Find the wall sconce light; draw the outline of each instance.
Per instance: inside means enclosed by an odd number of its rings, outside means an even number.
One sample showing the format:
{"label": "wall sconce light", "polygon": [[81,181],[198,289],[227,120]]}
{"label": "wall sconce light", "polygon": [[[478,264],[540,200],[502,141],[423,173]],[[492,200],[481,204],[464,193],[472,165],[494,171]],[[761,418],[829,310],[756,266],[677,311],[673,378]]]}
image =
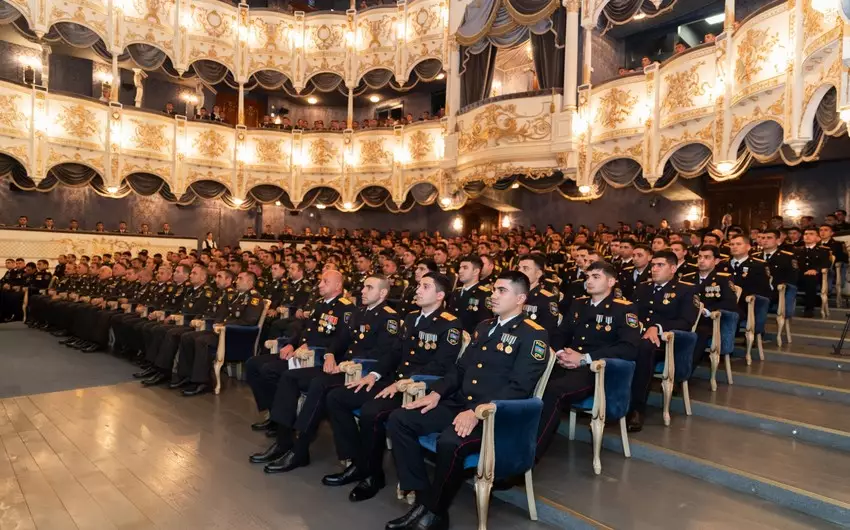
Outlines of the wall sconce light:
{"label": "wall sconce light", "polygon": [[735,166],[734,162],[728,161],[721,161],[716,166],[717,170],[720,174],[725,175],[731,173]]}
{"label": "wall sconce light", "polygon": [[181,14],[180,21],[180,25],[184,28],[188,30],[193,30],[195,25],[192,17],[190,13],[185,12]]}
{"label": "wall sconce light", "polygon": [[511,221],[510,216],[506,215],[503,215],[501,222],[501,227],[506,229],[510,229],[511,227]]}
{"label": "wall sconce light", "polygon": [[641,20],[645,18],[646,18],[646,14],[641,10],[637,10],[639,11],[633,16],[633,20]]}
{"label": "wall sconce light", "polygon": [[274,118],[274,124],[276,125],[280,125],[282,122],[280,117],[278,116]]}
{"label": "wall sconce light", "polygon": [[119,188],[115,186],[109,186],[107,189],[108,193],[115,195],[119,190]]}
{"label": "wall sconce light", "polygon": [[797,199],[790,199],[785,209],[785,215],[792,218],[797,218],[801,217],[802,213],[798,203]]}
{"label": "wall sconce light", "polygon": [[444,72],[440,72],[436,77],[437,80],[441,80],[445,79],[446,75]]}
{"label": "wall sconce light", "polygon": [[289,38],[290,44],[293,49],[299,49],[303,47],[304,43],[304,39],[302,34],[299,31],[295,30],[289,33]]}
{"label": "wall sconce light", "polygon": [[353,204],[350,202],[347,201],[343,203],[343,208],[347,210],[349,210],[353,208]]}
{"label": "wall sconce light", "polygon": [[584,195],[588,195],[591,191],[591,187],[588,185],[583,185],[579,186],[579,192]]}
{"label": "wall sconce light", "polygon": [[377,95],[372,95],[370,96],[369,97],[369,101],[373,103],[377,103],[382,99]]}
{"label": "wall sconce light", "polygon": [[184,112],[188,117],[189,113],[189,108],[191,104],[193,106],[198,104],[198,98],[196,94],[190,92],[186,92],[181,95],[181,99],[185,101],[185,108]]}
{"label": "wall sconce light", "polygon": [[245,203],[244,199],[238,197],[234,197],[232,200],[235,205],[240,206]]}
{"label": "wall sconce light", "polygon": [[320,210],[324,210],[326,207],[326,205],[319,203],[317,205],[316,203],[316,208]]}
{"label": "wall sconce light", "polygon": [[588,125],[587,120],[580,115],[575,113],[573,123],[573,133],[575,136],[579,136],[583,134],[587,131]]}
{"label": "wall sconce light", "polygon": [[113,81],[113,77],[111,73],[102,71],[95,73],[95,80],[101,84],[101,94],[100,101],[109,101],[111,94],[111,89]]}
{"label": "wall sconce light", "polygon": [[685,218],[690,221],[694,222],[698,221],[701,217],[701,213],[699,207],[696,205],[692,205],[688,210]]}
{"label": "wall sconce light", "polygon": [[275,201],[274,205],[279,207],[282,206],[282,205],[281,201],[277,200],[278,201]]}
{"label": "wall sconce light", "polygon": [[311,96],[307,98],[307,102],[311,105],[316,105],[314,104],[318,103],[318,99],[316,97],[312,96]]}
{"label": "wall sconce light", "polygon": [[446,196],[447,197],[443,197],[440,199],[440,203],[444,206],[448,206],[451,205],[452,201],[452,200],[450,197]]}
{"label": "wall sconce light", "polygon": [[396,23],[396,36],[398,40],[404,41],[406,38],[406,25],[404,21],[400,21]]}
{"label": "wall sconce light", "polygon": [[520,185],[518,182],[516,182],[511,185],[511,189],[519,189]]}
{"label": "wall sconce light", "polygon": [[463,220],[460,216],[456,216],[458,217],[455,217],[452,223],[452,227],[455,231],[460,232],[462,231],[463,227]]}
{"label": "wall sconce light", "polygon": [[436,136],[434,144],[434,153],[436,158],[442,160],[445,154],[445,139],[441,136]]}

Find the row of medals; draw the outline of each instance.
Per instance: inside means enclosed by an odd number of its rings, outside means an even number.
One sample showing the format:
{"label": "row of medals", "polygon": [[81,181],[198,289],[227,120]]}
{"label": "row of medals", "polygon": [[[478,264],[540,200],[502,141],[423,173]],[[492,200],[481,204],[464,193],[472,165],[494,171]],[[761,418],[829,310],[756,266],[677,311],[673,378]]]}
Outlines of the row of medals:
{"label": "row of medals", "polygon": [[612,329],[611,324],[613,320],[613,317],[609,316],[600,315],[596,315],[596,324],[595,329],[598,331],[603,329],[602,322],[604,321],[605,323],[604,330],[609,333]]}
{"label": "row of medals", "polygon": [[500,342],[496,346],[497,351],[503,351],[508,354],[512,353],[513,349],[512,344],[516,341],[517,337],[512,335],[505,334]]}
{"label": "row of medals", "polygon": [[326,316],[324,315],[323,315],[319,322],[319,325],[318,330],[320,333],[325,332],[326,328],[328,333],[332,331],[334,327],[330,322],[326,320]]}

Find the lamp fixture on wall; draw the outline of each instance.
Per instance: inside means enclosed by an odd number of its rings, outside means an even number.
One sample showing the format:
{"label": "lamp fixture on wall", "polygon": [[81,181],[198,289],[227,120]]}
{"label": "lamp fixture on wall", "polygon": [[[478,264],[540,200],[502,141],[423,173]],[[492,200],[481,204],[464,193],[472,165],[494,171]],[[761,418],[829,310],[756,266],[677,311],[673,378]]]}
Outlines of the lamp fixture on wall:
{"label": "lamp fixture on wall", "polygon": [[591,187],[588,185],[583,185],[579,186],[579,192],[584,195],[588,195],[591,191]]}
{"label": "lamp fixture on wall", "polygon": [[240,206],[245,203],[244,199],[238,197],[234,197],[232,200],[232,201],[235,205]]}
{"label": "lamp fixture on wall", "polygon": [[728,161],[721,161],[716,166],[717,170],[720,174],[725,175],[731,173],[735,166],[734,162]]}
{"label": "lamp fixture on wall", "polygon": [[279,200],[274,202],[275,206],[279,206],[278,207],[282,206],[281,200],[280,202]]}
{"label": "lamp fixture on wall", "polygon": [[312,105],[315,105],[317,102],[318,104],[318,99],[316,97],[312,96],[311,96],[307,98],[307,102]]}
{"label": "lamp fixture on wall", "polygon": [[452,203],[452,199],[450,197],[446,196],[441,198],[440,201],[443,206],[448,206]]}
{"label": "lamp fixture on wall", "polygon": [[109,193],[114,195],[115,194],[119,191],[119,188],[115,186],[110,186],[106,189]]}
{"label": "lamp fixture on wall", "polygon": [[795,198],[790,198],[785,208],[785,215],[795,219],[801,217],[802,213],[798,200]]}
{"label": "lamp fixture on wall", "polygon": [[320,210],[323,210],[327,207],[323,204],[319,204],[321,203],[317,204],[316,203],[316,208]]}
{"label": "lamp fixture on wall", "polygon": [[460,216],[456,216],[458,217],[455,217],[452,223],[452,227],[455,231],[460,232],[462,231],[463,227],[463,220]]}
{"label": "lamp fixture on wall", "polygon": [[369,101],[373,103],[377,103],[381,100],[380,96],[376,95],[373,95],[369,96]]}
{"label": "lamp fixture on wall", "polygon": [[511,220],[509,215],[505,214],[502,218],[501,223],[501,227],[503,228],[510,229],[511,227]]}

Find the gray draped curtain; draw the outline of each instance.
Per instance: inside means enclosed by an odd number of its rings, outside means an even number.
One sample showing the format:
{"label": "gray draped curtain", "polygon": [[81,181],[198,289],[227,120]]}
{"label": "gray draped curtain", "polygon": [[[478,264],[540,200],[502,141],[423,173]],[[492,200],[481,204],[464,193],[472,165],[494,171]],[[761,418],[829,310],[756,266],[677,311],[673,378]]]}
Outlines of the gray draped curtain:
{"label": "gray draped curtain", "polygon": [[18,9],[7,2],[0,0],[0,24],[6,24],[11,23],[18,19],[21,15]]}
{"label": "gray draped curtain", "polygon": [[215,61],[209,60],[198,60],[191,64],[195,73],[201,80],[210,85],[215,85],[223,81],[229,72],[228,68],[224,65]]}
{"label": "gray draped curtain", "polygon": [[610,0],[605,6],[598,22],[598,26],[604,30],[609,29],[615,25],[621,25],[628,22],[640,11],[649,18],[656,16],[671,9],[675,3],[675,0],[663,0],[657,5],[651,0]]}
{"label": "gray draped curtain", "polygon": [[127,45],[126,50],[134,62],[141,68],[145,70],[156,70],[162,67],[168,55],[163,51],[156,47],[151,45],[139,43]]}
{"label": "gray draped curtain", "polygon": [[565,33],[566,11],[563,7],[552,14],[552,26],[548,32],[539,35],[532,33],[531,37],[532,52],[536,76],[541,89],[563,88],[565,57]]}
{"label": "gray draped curtain", "polygon": [[457,33],[458,44],[473,47],[473,53],[478,53],[481,47],[487,44],[491,44],[501,47],[509,47],[514,46],[528,39],[529,32],[542,34],[549,30],[552,24],[550,17],[560,6],[559,0],[479,0],[467,6]]}
{"label": "gray draped curtain", "polygon": [[461,108],[479,101],[488,97],[490,93],[495,67],[497,50],[495,46],[489,44],[478,53],[472,53],[470,49],[464,46],[460,47],[461,61],[460,75],[461,83],[461,99],[460,104]]}

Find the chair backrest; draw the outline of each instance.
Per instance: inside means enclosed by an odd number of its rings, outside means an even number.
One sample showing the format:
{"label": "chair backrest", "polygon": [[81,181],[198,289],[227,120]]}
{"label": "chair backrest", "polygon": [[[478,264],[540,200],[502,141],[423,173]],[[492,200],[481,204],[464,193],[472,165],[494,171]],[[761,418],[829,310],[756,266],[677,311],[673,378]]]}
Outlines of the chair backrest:
{"label": "chair backrest", "polygon": [[555,352],[552,348],[549,348],[547,359],[547,365],[537,384],[533,395],[538,398],[542,398],[544,392],[552,371],[556,359]]}
{"label": "chair backrest", "polygon": [[686,381],[691,375],[693,360],[693,354],[697,339],[696,333],[689,331],[677,330],[673,330],[674,342],[674,358],[675,366],[674,381],[679,382]]}
{"label": "chair backrest", "polygon": [[785,310],[784,316],[787,318],[793,317],[796,310],[797,297],[798,291],[798,286],[791,284],[784,284],[785,288],[784,292]]}
{"label": "chair backrest", "polygon": [[730,354],[734,351],[735,345],[735,335],[737,330],[740,317],[737,311],[719,310],[720,316],[719,327],[720,325],[720,354]]}
{"label": "chair backrest", "polygon": [[756,333],[764,333],[770,304],[770,300],[768,298],[757,295],[755,295],[755,305],[754,309],[755,327]]}
{"label": "chair backrest", "polygon": [[630,407],[631,389],[635,368],[635,362],[616,358],[605,358],[605,390],[606,420],[616,420],[625,416],[628,412]]}

